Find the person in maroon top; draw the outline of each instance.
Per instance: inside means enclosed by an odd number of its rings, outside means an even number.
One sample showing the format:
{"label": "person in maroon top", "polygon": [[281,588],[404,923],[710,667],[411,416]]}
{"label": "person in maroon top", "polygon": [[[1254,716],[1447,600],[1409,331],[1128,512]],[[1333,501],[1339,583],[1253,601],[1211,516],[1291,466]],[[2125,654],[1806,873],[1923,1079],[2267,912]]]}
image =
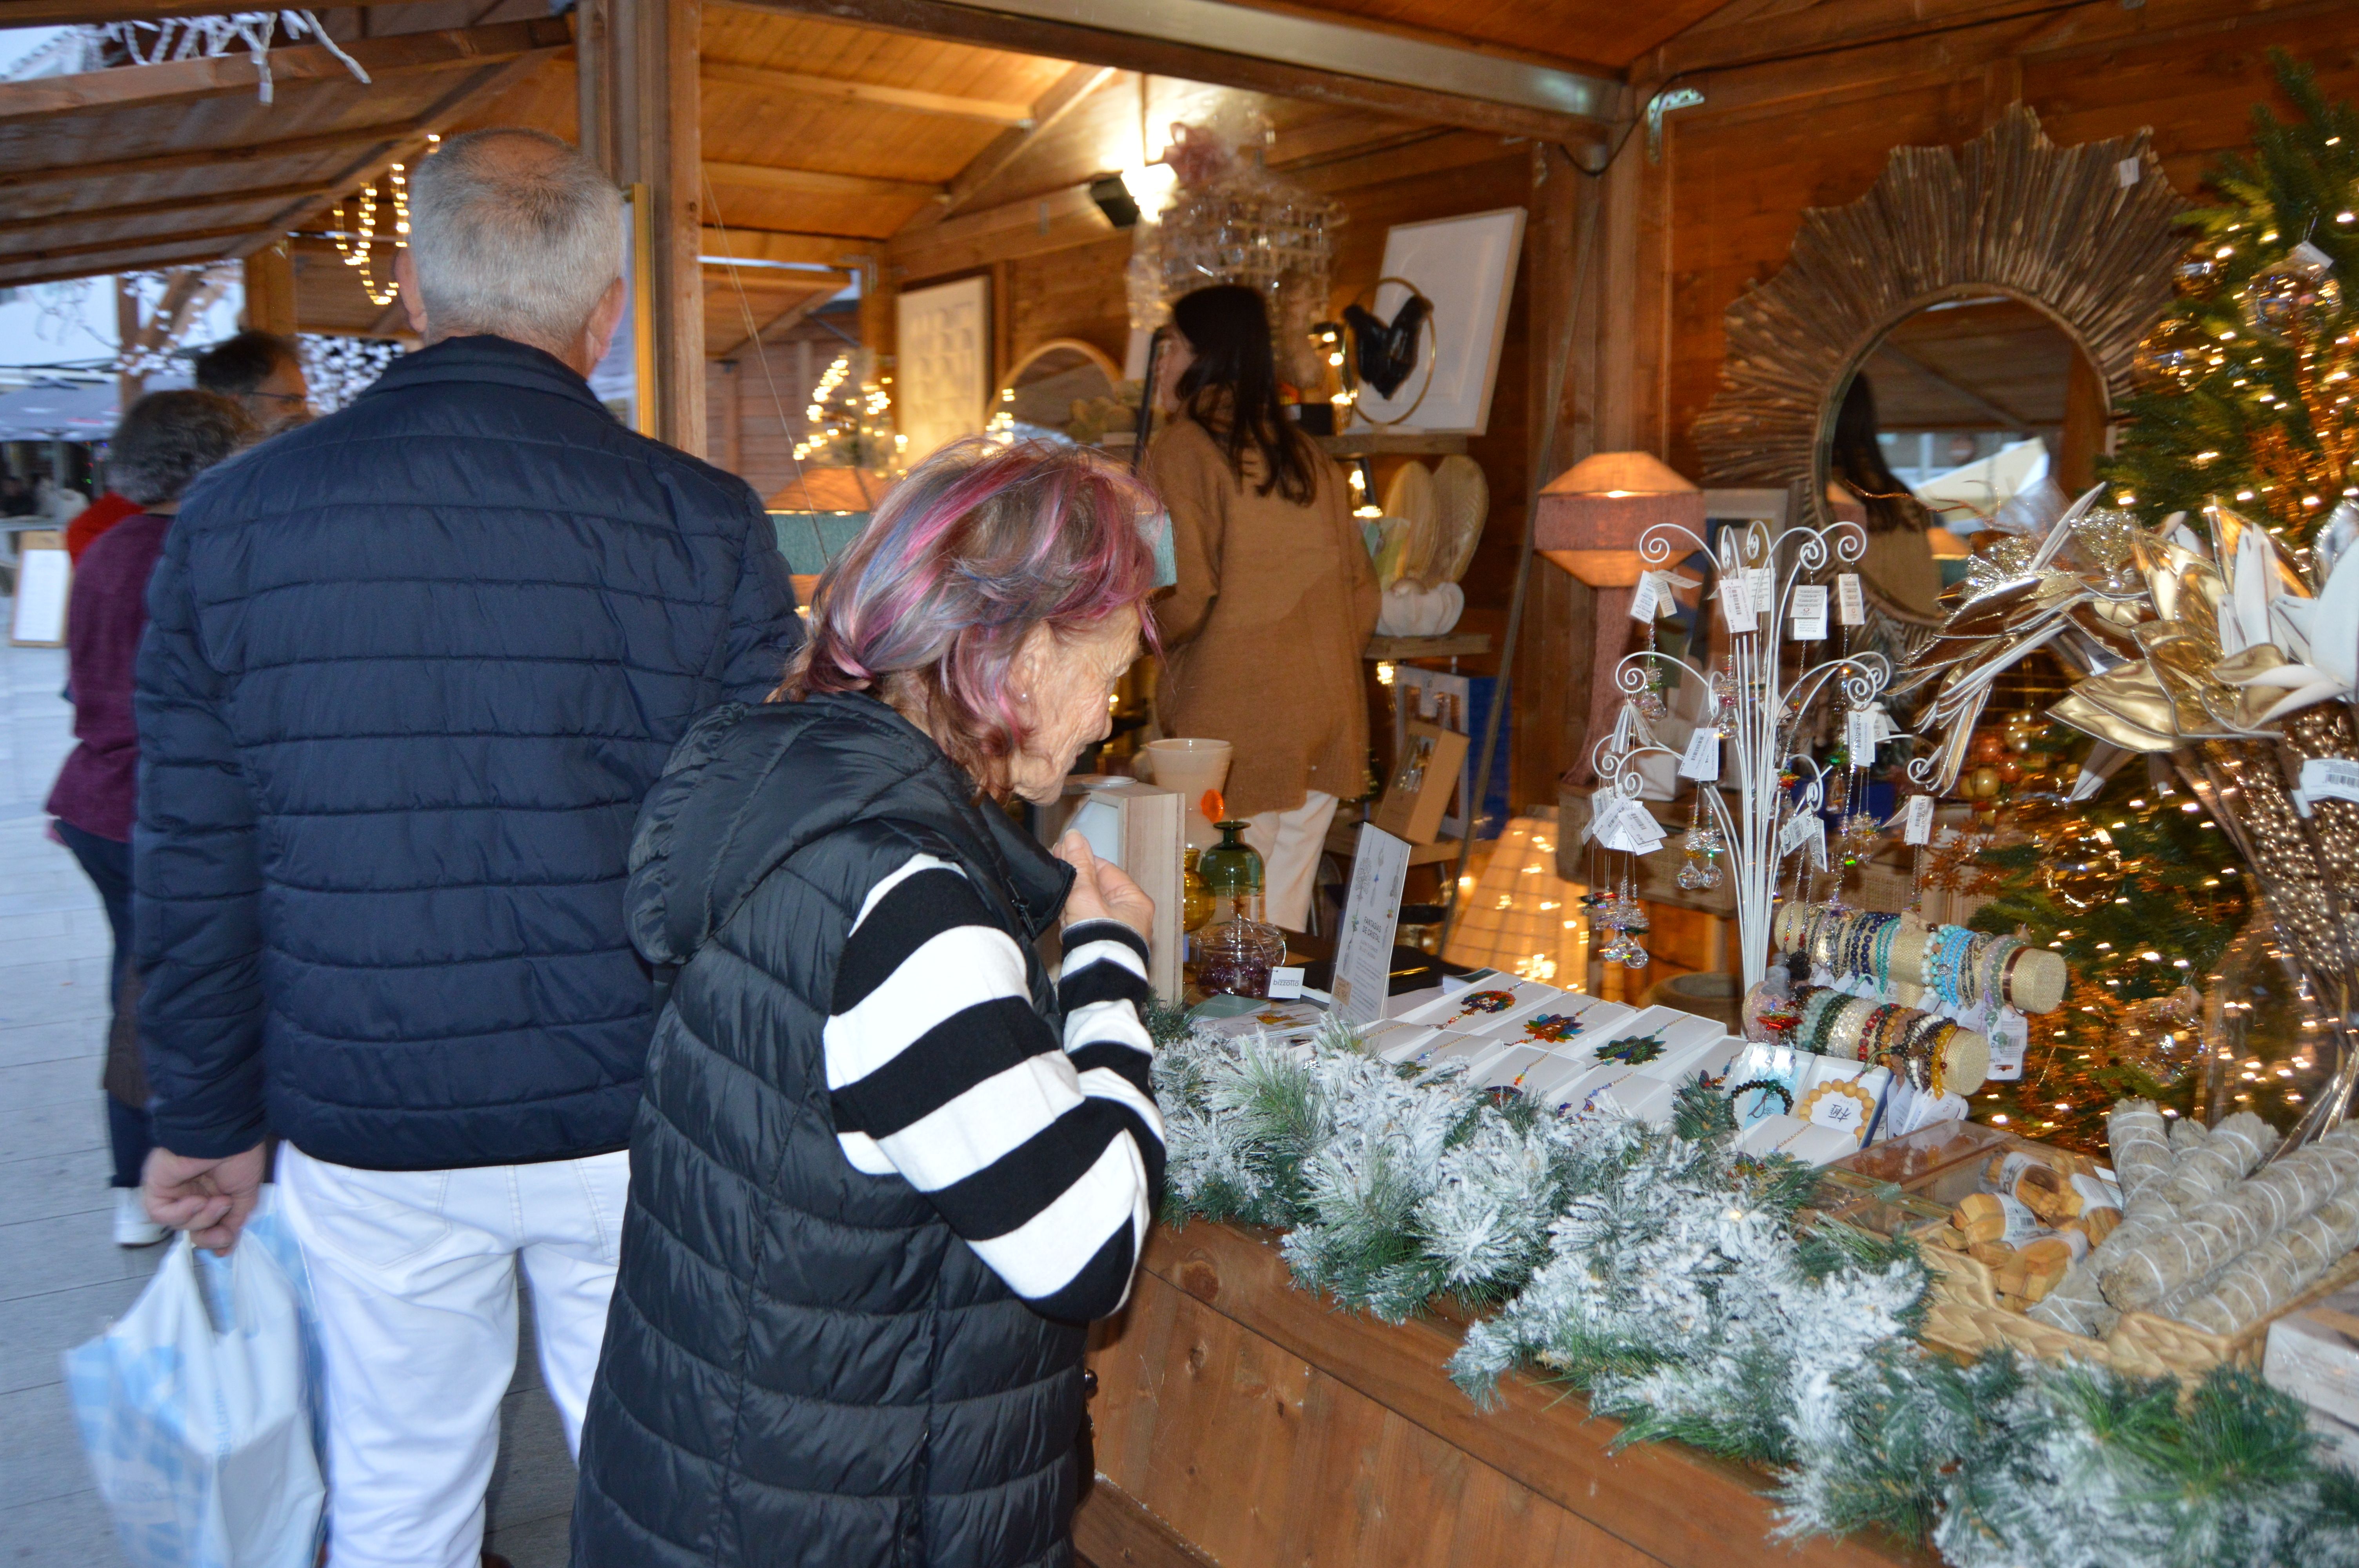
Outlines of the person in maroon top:
{"label": "person in maroon top", "polygon": [[138,1187],[149,1144],[146,1079],[136,1042],[136,978],[131,974],[130,852],[138,750],[133,710],[134,666],[147,620],[146,589],[182,494],[195,477],[233,453],[255,432],[253,422],[235,403],[210,392],[179,390],[152,394],[134,405],[115,432],[110,466],[114,486],[136,509],[89,544],[74,571],[68,611],[69,674],[78,744],[67,757],[47,803],[57,838],[71,851],[101,895],[113,933],[113,1018],[103,1079],[114,1165],[114,1239],[124,1246],[151,1245],[165,1234],[145,1212]]}

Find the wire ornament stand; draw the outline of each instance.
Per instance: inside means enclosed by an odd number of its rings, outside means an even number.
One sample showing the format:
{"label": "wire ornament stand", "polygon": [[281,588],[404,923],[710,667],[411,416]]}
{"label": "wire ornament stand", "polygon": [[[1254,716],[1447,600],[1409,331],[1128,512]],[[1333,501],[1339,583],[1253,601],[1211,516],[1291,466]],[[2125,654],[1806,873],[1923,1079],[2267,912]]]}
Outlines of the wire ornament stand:
{"label": "wire ornament stand", "polygon": [[[1765,978],[1782,860],[1778,839],[1788,820],[1822,809],[1830,771],[1796,742],[1798,733],[1832,684],[1854,709],[1871,703],[1890,681],[1890,665],[1879,652],[1838,655],[1801,669],[1788,685],[1782,673],[1781,643],[1795,586],[1832,568],[1853,568],[1865,556],[1866,532],[1854,523],[1838,522],[1822,530],[1794,526],[1775,535],[1758,521],[1722,529],[1716,566],[1722,579],[1768,570],[1772,586],[1766,603],[1756,601],[1754,630],[1728,627],[1735,697],[1718,788],[1706,780],[1697,783],[1728,850],[1745,986],[1748,989]],[[1682,658],[1653,649],[1624,655],[1614,676],[1625,702],[1614,729],[1592,752],[1602,795],[1638,800],[1644,785],[1633,762],[1646,753],[1680,755],[1658,741],[1632,703],[1647,687],[1649,661],[1668,660],[1714,694],[1723,681]],[[1676,544],[1683,538],[1698,552],[1713,555],[1705,540],[1681,524],[1658,524],[1642,533],[1636,551],[1648,570],[1664,570],[1690,552]],[[1737,804],[1731,809],[1726,792],[1733,773]],[[1791,791],[1780,780],[1789,771],[1798,777]],[[1791,559],[1781,568],[1778,554],[1792,545]],[[1836,614],[1831,591],[1827,617]]]}

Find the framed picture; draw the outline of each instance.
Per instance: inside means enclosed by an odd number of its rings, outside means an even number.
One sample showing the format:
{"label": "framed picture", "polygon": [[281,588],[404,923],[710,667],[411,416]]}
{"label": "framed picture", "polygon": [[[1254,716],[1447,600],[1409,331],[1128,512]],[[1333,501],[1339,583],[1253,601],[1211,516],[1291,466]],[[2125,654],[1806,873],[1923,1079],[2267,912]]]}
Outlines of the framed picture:
{"label": "framed picture", "polygon": [[990,372],[992,326],[987,276],[978,276],[901,293],[898,297],[895,398],[898,432],[907,438],[905,458],[912,466],[948,442],[982,431],[985,404],[993,391]]}
{"label": "framed picture", "polygon": [[1431,723],[1413,719],[1403,726],[1404,741],[1397,762],[1372,820],[1375,827],[1415,845],[1435,842],[1445,807],[1457,788],[1468,747],[1468,737]]}
{"label": "framed picture", "polygon": [[18,535],[17,578],[13,600],[10,641],[13,645],[51,647],[64,644],[67,608],[71,581],[71,569],[62,531],[27,531]]}
{"label": "framed picture", "polygon": [[1390,323],[1412,297],[1405,282],[1431,302],[1431,350],[1388,397],[1364,384],[1355,406],[1364,420],[1381,428],[1484,435],[1495,386],[1507,313],[1527,215],[1523,208],[1509,208],[1389,228],[1379,276],[1402,281],[1379,283],[1373,301],[1374,314]]}

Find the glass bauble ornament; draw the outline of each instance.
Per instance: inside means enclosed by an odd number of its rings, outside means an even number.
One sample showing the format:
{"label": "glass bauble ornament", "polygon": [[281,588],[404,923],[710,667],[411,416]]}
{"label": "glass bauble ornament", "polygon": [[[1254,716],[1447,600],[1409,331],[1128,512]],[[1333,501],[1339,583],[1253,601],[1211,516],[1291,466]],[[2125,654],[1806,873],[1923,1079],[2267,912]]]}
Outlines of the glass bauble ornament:
{"label": "glass bauble ornament", "polygon": [[2163,1088],[2174,1084],[2192,1065],[2201,1050],[2201,998],[2190,984],[2164,996],[2131,1002],[2111,1033],[2110,1047],[2114,1064],[2131,1068]]}
{"label": "glass bauble ornament", "polygon": [[2123,874],[2121,856],[2102,830],[2083,828],[2066,832],[2051,841],[2051,853],[2045,862],[2044,881],[2049,891],[2074,911],[2084,911],[2114,897]]}
{"label": "glass bauble ornament", "polygon": [[2198,376],[2215,347],[2213,341],[2194,323],[2181,317],[2166,317],[2138,343],[2133,358],[2133,372],[2139,384],[2148,390],[2166,390],[2187,385]]}
{"label": "glass bauble ornament", "polygon": [[2174,268],[2174,285],[2180,297],[2194,297],[2205,294],[2218,282],[2222,270],[2220,262],[2208,249],[2189,253]]}
{"label": "glass bauble ornament", "polygon": [[2135,574],[2124,575],[2133,558],[2139,524],[2135,514],[2118,508],[2093,508],[2072,525],[2072,546],[2077,556],[2088,565],[2106,574],[2105,587],[2114,592],[2137,586]]}
{"label": "glass bauble ornament", "polygon": [[2253,276],[2244,292],[2247,319],[2255,330],[2277,337],[2302,331],[2308,324],[2340,308],[2341,292],[2330,256],[2306,240],[2279,260]]}

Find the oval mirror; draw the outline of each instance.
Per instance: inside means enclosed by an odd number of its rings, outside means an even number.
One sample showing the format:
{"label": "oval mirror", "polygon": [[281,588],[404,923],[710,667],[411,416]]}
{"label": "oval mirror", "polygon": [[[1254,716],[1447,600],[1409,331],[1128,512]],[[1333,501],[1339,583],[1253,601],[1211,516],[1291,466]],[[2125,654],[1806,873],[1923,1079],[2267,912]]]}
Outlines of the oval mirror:
{"label": "oval mirror", "polygon": [[1835,394],[1820,426],[1817,481],[1832,514],[1864,524],[1870,535],[1861,571],[1886,607],[1913,620],[1936,618],[1943,558],[1963,562],[1966,540],[2010,506],[2060,511],[2067,498],[2090,485],[2104,440],[2107,409],[2104,384],[2076,340],[2048,313],[2009,294],[1980,291],[1936,301],[1907,315],[1877,339]]}
{"label": "oval mirror", "polygon": [[1071,442],[1065,427],[1075,421],[1074,405],[1115,396],[1120,368],[1100,349],[1078,340],[1059,339],[1043,343],[1020,359],[996,393],[985,415],[985,428],[995,435],[1016,439],[1038,438]]}

